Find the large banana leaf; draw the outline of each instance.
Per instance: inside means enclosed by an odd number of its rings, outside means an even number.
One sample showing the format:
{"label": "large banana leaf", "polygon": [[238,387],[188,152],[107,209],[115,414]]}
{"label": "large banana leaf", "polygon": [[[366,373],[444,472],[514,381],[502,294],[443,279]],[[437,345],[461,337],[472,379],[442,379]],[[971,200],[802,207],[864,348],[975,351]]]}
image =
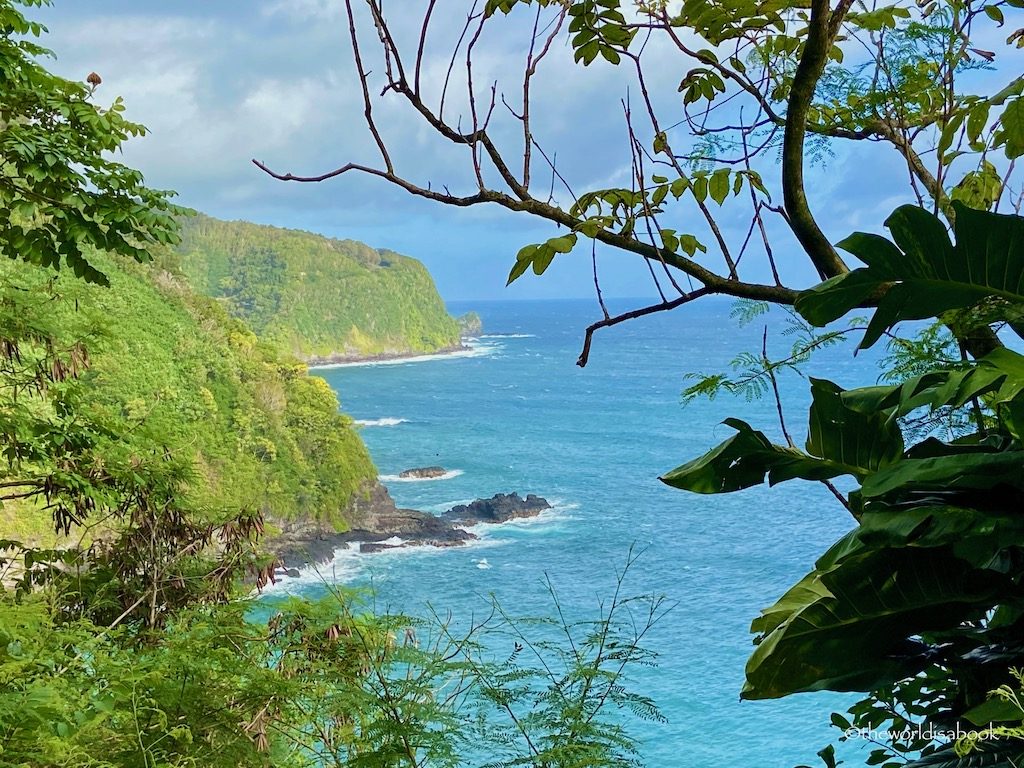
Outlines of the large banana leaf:
{"label": "large banana leaf", "polygon": [[1008,585],[1004,577],[995,572],[977,569],[954,557],[948,549],[905,549],[871,550],[847,557],[827,570],[817,570],[794,587],[752,624],[753,631],[762,633],[746,668],[747,681],[741,695],[749,699],[775,698],[798,692],[819,690],[866,691],[916,673],[925,663],[920,655],[909,651],[917,647],[914,638],[928,632],[952,629],[965,620],[981,617]]}
{"label": "large banana leaf", "polygon": [[871,507],[862,514],[859,527],[854,532],[861,543],[874,548],[910,546],[923,548],[953,546],[968,540],[987,540],[993,550],[1024,544],[1024,516],[1015,511],[1000,511],[942,505],[893,509]]}
{"label": "large banana leaf", "polygon": [[970,367],[962,370],[934,371],[908,380],[901,385],[867,387],[847,391],[842,394],[843,402],[853,410],[869,412],[894,408],[896,415],[901,416],[921,407],[935,409],[947,406],[959,407],[976,397],[988,396],[990,406],[1011,400],[1024,390],[1024,356],[1005,347],[1000,347],[977,361]]}
{"label": "large banana leaf", "polygon": [[960,453],[917,459],[905,459],[881,470],[865,479],[860,492],[864,499],[883,497],[905,497],[908,493],[925,491],[946,492],[970,490],[988,490],[1001,486],[1008,490],[1024,491],[1024,451],[1007,451],[1001,452]]}
{"label": "large banana leaf", "polygon": [[843,403],[843,390],[827,380],[812,379],[812,405],[810,409],[806,453],[790,447],[774,444],[763,434],[737,418],[723,421],[738,433],[702,456],[673,470],[662,477],[662,481],[674,487],[701,493],[718,493],[735,491],[768,481],[772,485],[790,479],[825,480],[841,475],[851,475],[862,480],[870,473],[889,465],[902,455],[904,440],[892,412],[868,413],[850,408]]}
{"label": "large banana leaf", "polygon": [[1018,305],[1024,303],[1024,218],[974,210],[954,201],[956,245],[952,244],[941,220],[921,208],[907,205],[899,208],[885,221],[896,243],[874,234],[855,233],[838,244],[868,266],[829,280],[800,295],[795,304],[797,310],[813,325],[825,325],[874,297],[878,298],[877,309],[860,345],[863,349],[872,346],[883,333],[900,321],[930,318],[951,310],[968,308],[994,296]]}

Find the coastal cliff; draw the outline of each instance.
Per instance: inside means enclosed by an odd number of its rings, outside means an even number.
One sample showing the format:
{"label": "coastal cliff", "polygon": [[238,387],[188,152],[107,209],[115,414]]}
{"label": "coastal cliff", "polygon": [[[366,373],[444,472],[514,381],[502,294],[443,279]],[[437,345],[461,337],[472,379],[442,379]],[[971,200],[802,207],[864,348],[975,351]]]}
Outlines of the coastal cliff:
{"label": "coastal cliff", "polygon": [[385,249],[375,249],[357,241],[332,239],[316,234],[237,221],[227,222],[199,214],[182,220],[182,242],[174,250],[180,268],[196,291],[219,300],[231,315],[246,322],[261,339],[313,365],[454,351],[462,348],[459,322],[448,313],[429,273],[421,262]]}

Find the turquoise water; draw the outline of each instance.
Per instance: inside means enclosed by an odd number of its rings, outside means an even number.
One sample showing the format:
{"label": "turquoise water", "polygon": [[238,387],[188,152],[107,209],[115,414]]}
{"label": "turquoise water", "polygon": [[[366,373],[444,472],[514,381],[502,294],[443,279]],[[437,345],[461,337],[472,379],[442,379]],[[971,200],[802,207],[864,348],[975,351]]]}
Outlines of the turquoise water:
{"label": "turquoise water", "polygon": [[[788,766],[819,763],[814,753],[839,734],[828,726],[828,713],[847,699],[830,694],[807,694],[776,702],[740,702],[738,697],[750,644],[749,621],[809,569],[816,555],[851,526],[848,515],[821,486],[797,483],[712,498],[666,488],[656,477],[732,434],[717,422],[731,414],[778,436],[774,402],[728,399],[680,406],[685,372],[723,370],[738,350],[759,351],[765,322],[775,351],[789,347],[780,316],[740,329],[729,317],[730,302],[707,302],[598,332],[588,368],[575,366],[585,326],[598,317],[591,301],[486,303],[451,307],[456,313],[473,308],[482,315],[485,331],[471,355],[396,364],[318,370],[339,394],[345,411],[365,424],[361,432],[398,505],[434,511],[498,492],[538,493],[552,501],[556,509],[537,521],[492,527],[478,544],[456,549],[413,549],[378,555],[341,554],[323,573],[342,583],[373,583],[379,603],[421,615],[427,603],[463,618],[486,609],[490,592],[517,614],[550,612],[542,577],[549,575],[566,609],[577,616],[592,615],[608,593],[632,543],[647,550],[626,581],[628,593],[658,592],[678,605],[652,633],[649,645],[661,654],[657,671],[644,670],[636,682],[661,707],[668,724],[635,721],[645,763],[653,768],[681,766]],[[876,369],[846,347],[826,350],[810,371],[849,387],[873,382]],[[787,420],[796,440],[805,437],[807,383],[794,375],[783,381]],[[451,471],[445,480],[399,483],[392,478],[405,468],[438,464]],[[311,596],[324,588],[306,577],[290,587]]]}

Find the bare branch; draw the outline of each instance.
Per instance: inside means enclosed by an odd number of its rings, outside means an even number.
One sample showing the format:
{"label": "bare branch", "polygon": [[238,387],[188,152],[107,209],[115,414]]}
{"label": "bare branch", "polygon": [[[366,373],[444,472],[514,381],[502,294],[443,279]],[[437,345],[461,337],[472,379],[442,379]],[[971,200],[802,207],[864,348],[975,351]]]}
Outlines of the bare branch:
{"label": "bare branch", "polygon": [[589,326],[586,330],[583,348],[577,362],[577,366],[584,367],[588,364],[593,335],[597,330],[613,326],[623,322],[659,312],[671,310],[712,292],[707,289],[698,289],[673,300],[631,311],[612,317],[608,317]]}

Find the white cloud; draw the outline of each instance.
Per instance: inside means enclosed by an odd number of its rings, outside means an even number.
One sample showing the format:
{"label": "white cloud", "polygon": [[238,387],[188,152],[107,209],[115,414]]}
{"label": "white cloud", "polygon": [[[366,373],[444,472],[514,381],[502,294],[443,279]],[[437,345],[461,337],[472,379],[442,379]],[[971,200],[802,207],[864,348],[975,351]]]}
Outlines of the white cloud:
{"label": "white cloud", "polygon": [[344,11],[344,5],[343,0],[280,0],[264,4],[260,9],[260,14],[266,18],[285,17],[299,21],[329,21],[341,18]]}

